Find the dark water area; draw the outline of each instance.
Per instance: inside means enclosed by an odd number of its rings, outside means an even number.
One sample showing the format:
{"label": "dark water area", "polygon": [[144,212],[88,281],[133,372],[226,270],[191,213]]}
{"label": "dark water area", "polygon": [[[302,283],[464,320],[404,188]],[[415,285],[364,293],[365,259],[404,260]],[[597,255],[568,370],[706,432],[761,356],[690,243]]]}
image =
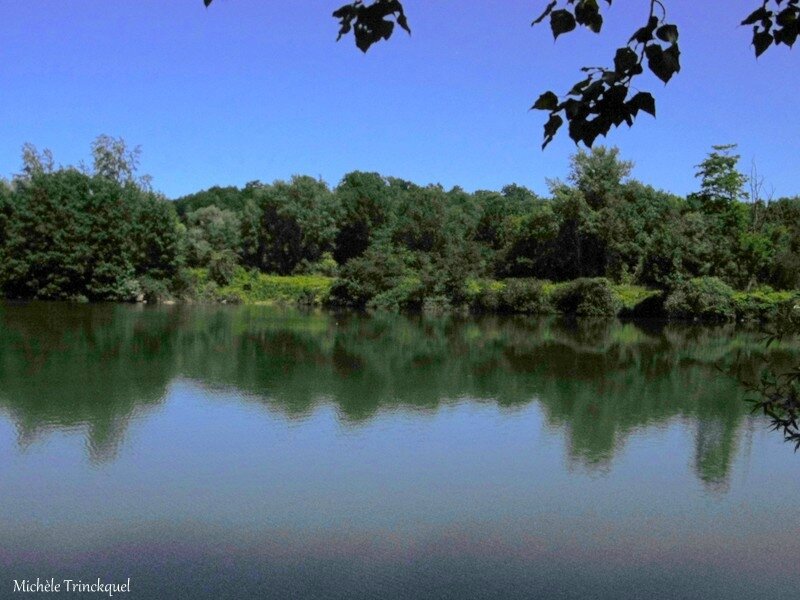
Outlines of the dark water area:
{"label": "dark water area", "polygon": [[742,378],[754,378],[766,364],[785,369],[800,358],[800,347],[785,343],[766,347],[759,332],[738,327],[494,317],[480,319],[312,314],[262,307],[158,307],[32,303],[0,305],[0,598],[35,596],[13,592],[14,579],[131,581],[131,591],[114,598],[568,598],[792,598],[800,573],[800,459],[761,416],[750,414],[743,388],[728,374],[736,365]]}

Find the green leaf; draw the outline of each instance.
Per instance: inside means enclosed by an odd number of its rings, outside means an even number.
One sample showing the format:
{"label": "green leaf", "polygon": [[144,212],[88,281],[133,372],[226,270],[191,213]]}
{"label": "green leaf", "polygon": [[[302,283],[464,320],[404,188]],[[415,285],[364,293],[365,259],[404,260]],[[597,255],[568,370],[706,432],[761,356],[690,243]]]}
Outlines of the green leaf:
{"label": "green leaf", "polygon": [[556,109],[558,105],[558,98],[555,93],[551,91],[547,91],[540,96],[537,100],[532,107],[532,109],[539,110],[543,110],[552,111]]}
{"label": "green leaf", "polygon": [[573,86],[569,92],[569,95],[577,95],[581,93],[591,82],[591,78],[587,78],[578,82]]}
{"label": "green leaf", "polygon": [[677,26],[670,24],[665,24],[657,29],[656,36],[661,40],[666,42],[673,43],[677,41],[679,36],[679,32]]}
{"label": "green leaf", "polygon": [[776,22],[783,27],[789,26],[796,22],[798,17],[797,15],[798,9],[792,7],[788,7],[780,12],[777,17]]}
{"label": "green leaf", "polygon": [[561,34],[570,32],[576,28],[576,22],[574,16],[567,10],[562,9],[554,11],[550,14],[550,22],[555,40]]}
{"label": "green leaf", "polygon": [[397,17],[397,21],[398,25],[408,33],[411,34],[411,31],[408,25],[407,19],[405,15],[406,14],[401,14]]}
{"label": "green leaf", "polygon": [[544,127],[545,140],[542,146],[543,149],[552,141],[559,128],[563,125],[563,118],[553,113]]}
{"label": "green leaf", "polygon": [[646,112],[654,117],[656,116],[656,107],[654,98],[649,92],[639,92],[630,99],[627,104],[634,113],[635,114],[640,110]]}
{"label": "green leaf", "polygon": [[603,19],[599,12],[599,8],[596,0],[582,0],[576,5],[575,12],[575,18],[578,23],[587,27],[595,33],[599,33],[602,27]]}
{"label": "green leaf", "polygon": [[775,37],[778,42],[778,33],[780,33],[780,41],[790,47],[794,45],[800,32],[800,23],[796,22],[792,26],[786,25],[782,30],[776,31]]}
{"label": "green leaf", "polygon": [[753,37],[753,43],[755,50],[756,57],[758,57],[766,51],[773,42],[774,40],[773,36],[769,33],[765,31],[756,32]]}
{"label": "green leaf", "polygon": [[638,56],[631,48],[627,47],[617,49],[614,61],[615,70],[618,74],[622,74],[628,71],[638,63]]}
{"label": "green leaf", "polygon": [[648,61],[648,67],[657,77],[666,83],[668,83],[674,74],[680,70],[679,57],[680,54],[676,43],[665,51],[659,46],[655,45],[648,45],[645,51]]}
{"label": "green leaf", "polygon": [[759,21],[761,21],[769,17],[769,13],[766,8],[762,7],[756,10],[749,15],[746,19],[741,22],[741,25],[751,25]]}
{"label": "green leaf", "polygon": [[630,39],[629,42],[636,41],[642,44],[646,44],[653,39],[653,34],[657,27],[659,22],[657,17],[650,17],[647,25],[637,30]]}

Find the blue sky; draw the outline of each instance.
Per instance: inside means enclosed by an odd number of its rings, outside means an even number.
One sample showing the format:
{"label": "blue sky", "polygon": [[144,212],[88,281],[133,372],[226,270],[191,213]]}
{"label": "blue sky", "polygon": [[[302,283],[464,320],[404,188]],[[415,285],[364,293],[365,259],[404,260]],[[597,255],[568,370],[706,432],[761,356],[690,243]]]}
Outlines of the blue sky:
{"label": "blue sky", "polygon": [[[562,134],[544,152],[540,149],[545,113],[527,111],[539,93],[549,88],[562,94],[578,79],[580,65],[609,65],[614,52],[646,18],[645,0],[619,1],[606,14],[606,27],[601,37],[581,30],[554,42],[547,26],[529,27],[546,0],[404,0],[413,36],[398,33],[363,56],[349,38],[335,44],[336,24],[329,14],[345,0],[272,1],[258,0],[217,0],[207,11],[200,0],[144,0],[117,2],[94,0],[0,0],[4,26],[0,44],[0,174],[7,176],[20,171],[20,146],[25,142],[52,149],[58,162],[69,164],[85,160],[91,140],[102,132],[142,146],[142,171],[154,176],[154,186],[172,198],[214,185],[241,185],[256,178],[267,182],[297,174],[320,176],[333,185],[349,170],[370,170],[411,180],[473,189],[496,189],[513,182],[546,192],[546,178],[565,177],[575,145]],[[694,168],[713,144],[738,142],[745,172],[754,159],[776,196],[800,193],[800,141],[798,52],[776,47],[756,61],[751,50],[749,30],[737,25],[760,1],[696,2],[669,0],[669,20],[680,24],[684,69],[667,87],[650,75],[636,86],[657,95],[658,119],[643,115],[632,130],[616,129],[606,141],[636,163],[634,177],[682,195],[695,189]]]}

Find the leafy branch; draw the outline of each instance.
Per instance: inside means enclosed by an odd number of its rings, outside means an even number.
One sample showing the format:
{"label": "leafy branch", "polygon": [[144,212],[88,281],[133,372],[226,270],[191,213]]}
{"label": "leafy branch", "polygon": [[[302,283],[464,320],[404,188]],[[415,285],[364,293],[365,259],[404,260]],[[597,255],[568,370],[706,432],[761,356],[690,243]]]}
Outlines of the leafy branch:
{"label": "leafy branch", "polygon": [[[573,141],[591,147],[599,135],[606,136],[612,127],[617,127],[624,123],[631,127],[640,111],[656,116],[656,104],[651,92],[639,92],[629,97],[634,79],[647,69],[666,84],[681,70],[678,26],[666,21],[666,0],[643,0],[650,4],[646,23],[634,32],[627,44],[617,49],[613,61],[613,67],[585,67],[581,69],[585,76],[562,97],[549,90],[538,98],[531,109],[549,111],[549,118],[544,126],[544,148],[551,142],[564,123],[568,123],[569,135]],[[334,11],[333,16],[339,23],[338,40],[352,32],[357,48],[366,53],[373,44],[390,38],[397,25],[411,33],[401,0],[353,0]],[[752,43],[757,58],[773,45],[793,46],[800,32],[800,0],[759,0],[762,5],[742,21],[742,25],[753,25]],[[548,20],[555,39],[582,26],[597,34],[601,33],[604,22],[600,9],[601,1],[611,7],[614,0],[549,0],[542,13],[531,24],[536,25]],[[202,0],[207,8],[214,0]]]}
{"label": "leafy branch", "polygon": [[[643,111],[654,116],[656,112],[655,101],[651,93],[641,91],[628,98],[634,78],[643,73],[645,60],[650,71],[666,84],[680,69],[679,33],[677,26],[666,22],[666,10],[660,0],[651,0],[647,22],[632,35],[627,44],[616,51],[612,68],[596,67],[584,67],[585,78],[575,84],[562,99],[550,90],[541,95],[531,108],[547,111],[551,114],[544,128],[544,148],[551,142],[565,121],[569,123],[569,136],[576,144],[582,142],[590,148],[597,137],[608,133],[612,126],[617,127],[624,122],[631,126],[639,112]],[[556,9],[557,1],[550,2],[543,13],[531,25],[541,24],[549,15],[551,28],[555,39],[581,25],[596,33],[601,31],[603,20],[597,0],[566,0],[564,8]],[[610,7],[613,0],[605,0]]]}
{"label": "leafy branch", "polygon": [[800,0],[763,0],[762,6],[751,13],[741,24],[753,26],[753,36],[752,43],[755,49],[756,57],[760,56],[773,44],[777,45],[784,44],[791,48],[795,43],[800,32]]}
{"label": "leafy branch", "polygon": [[364,53],[375,43],[381,40],[389,40],[394,30],[395,22],[408,33],[411,33],[403,7],[399,0],[376,0],[371,4],[365,5],[362,0],[357,0],[334,11],[332,16],[339,20],[340,26],[337,41],[352,30],[354,35],[357,47]]}
{"label": "leafy branch", "polygon": [[[761,412],[771,420],[772,430],[783,432],[784,440],[794,445],[796,452],[800,447],[800,364],[791,370],[777,374],[769,368],[763,371],[758,383],[752,385],[740,377],[739,381],[747,391],[757,396],[747,400],[753,405],[752,412]],[[791,303],[780,308],[776,319],[774,331],[770,332],[766,340],[767,348],[773,343],[787,337],[795,337],[800,335],[800,306]]]}

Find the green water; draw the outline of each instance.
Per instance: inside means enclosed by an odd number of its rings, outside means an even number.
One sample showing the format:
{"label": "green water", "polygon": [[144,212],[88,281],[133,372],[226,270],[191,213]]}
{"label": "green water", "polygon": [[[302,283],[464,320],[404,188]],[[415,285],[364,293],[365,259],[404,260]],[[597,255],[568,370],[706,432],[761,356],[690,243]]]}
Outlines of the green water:
{"label": "green water", "polygon": [[309,314],[258,307],[152,307],[105,305],[5,304],[0,311],[0,598],[11,597],[15,578],[131,582],[130,598],[783,598],[796,594],[800,565],[800,460],[761,417],[750,415],[741,388],[727,373],[737,363],[742,377],[753,377],[765,363],[784,368],[800,357],[800,348],[784,344],[766,348],[758,333],[739,328],[501,318],[471,319]]}

